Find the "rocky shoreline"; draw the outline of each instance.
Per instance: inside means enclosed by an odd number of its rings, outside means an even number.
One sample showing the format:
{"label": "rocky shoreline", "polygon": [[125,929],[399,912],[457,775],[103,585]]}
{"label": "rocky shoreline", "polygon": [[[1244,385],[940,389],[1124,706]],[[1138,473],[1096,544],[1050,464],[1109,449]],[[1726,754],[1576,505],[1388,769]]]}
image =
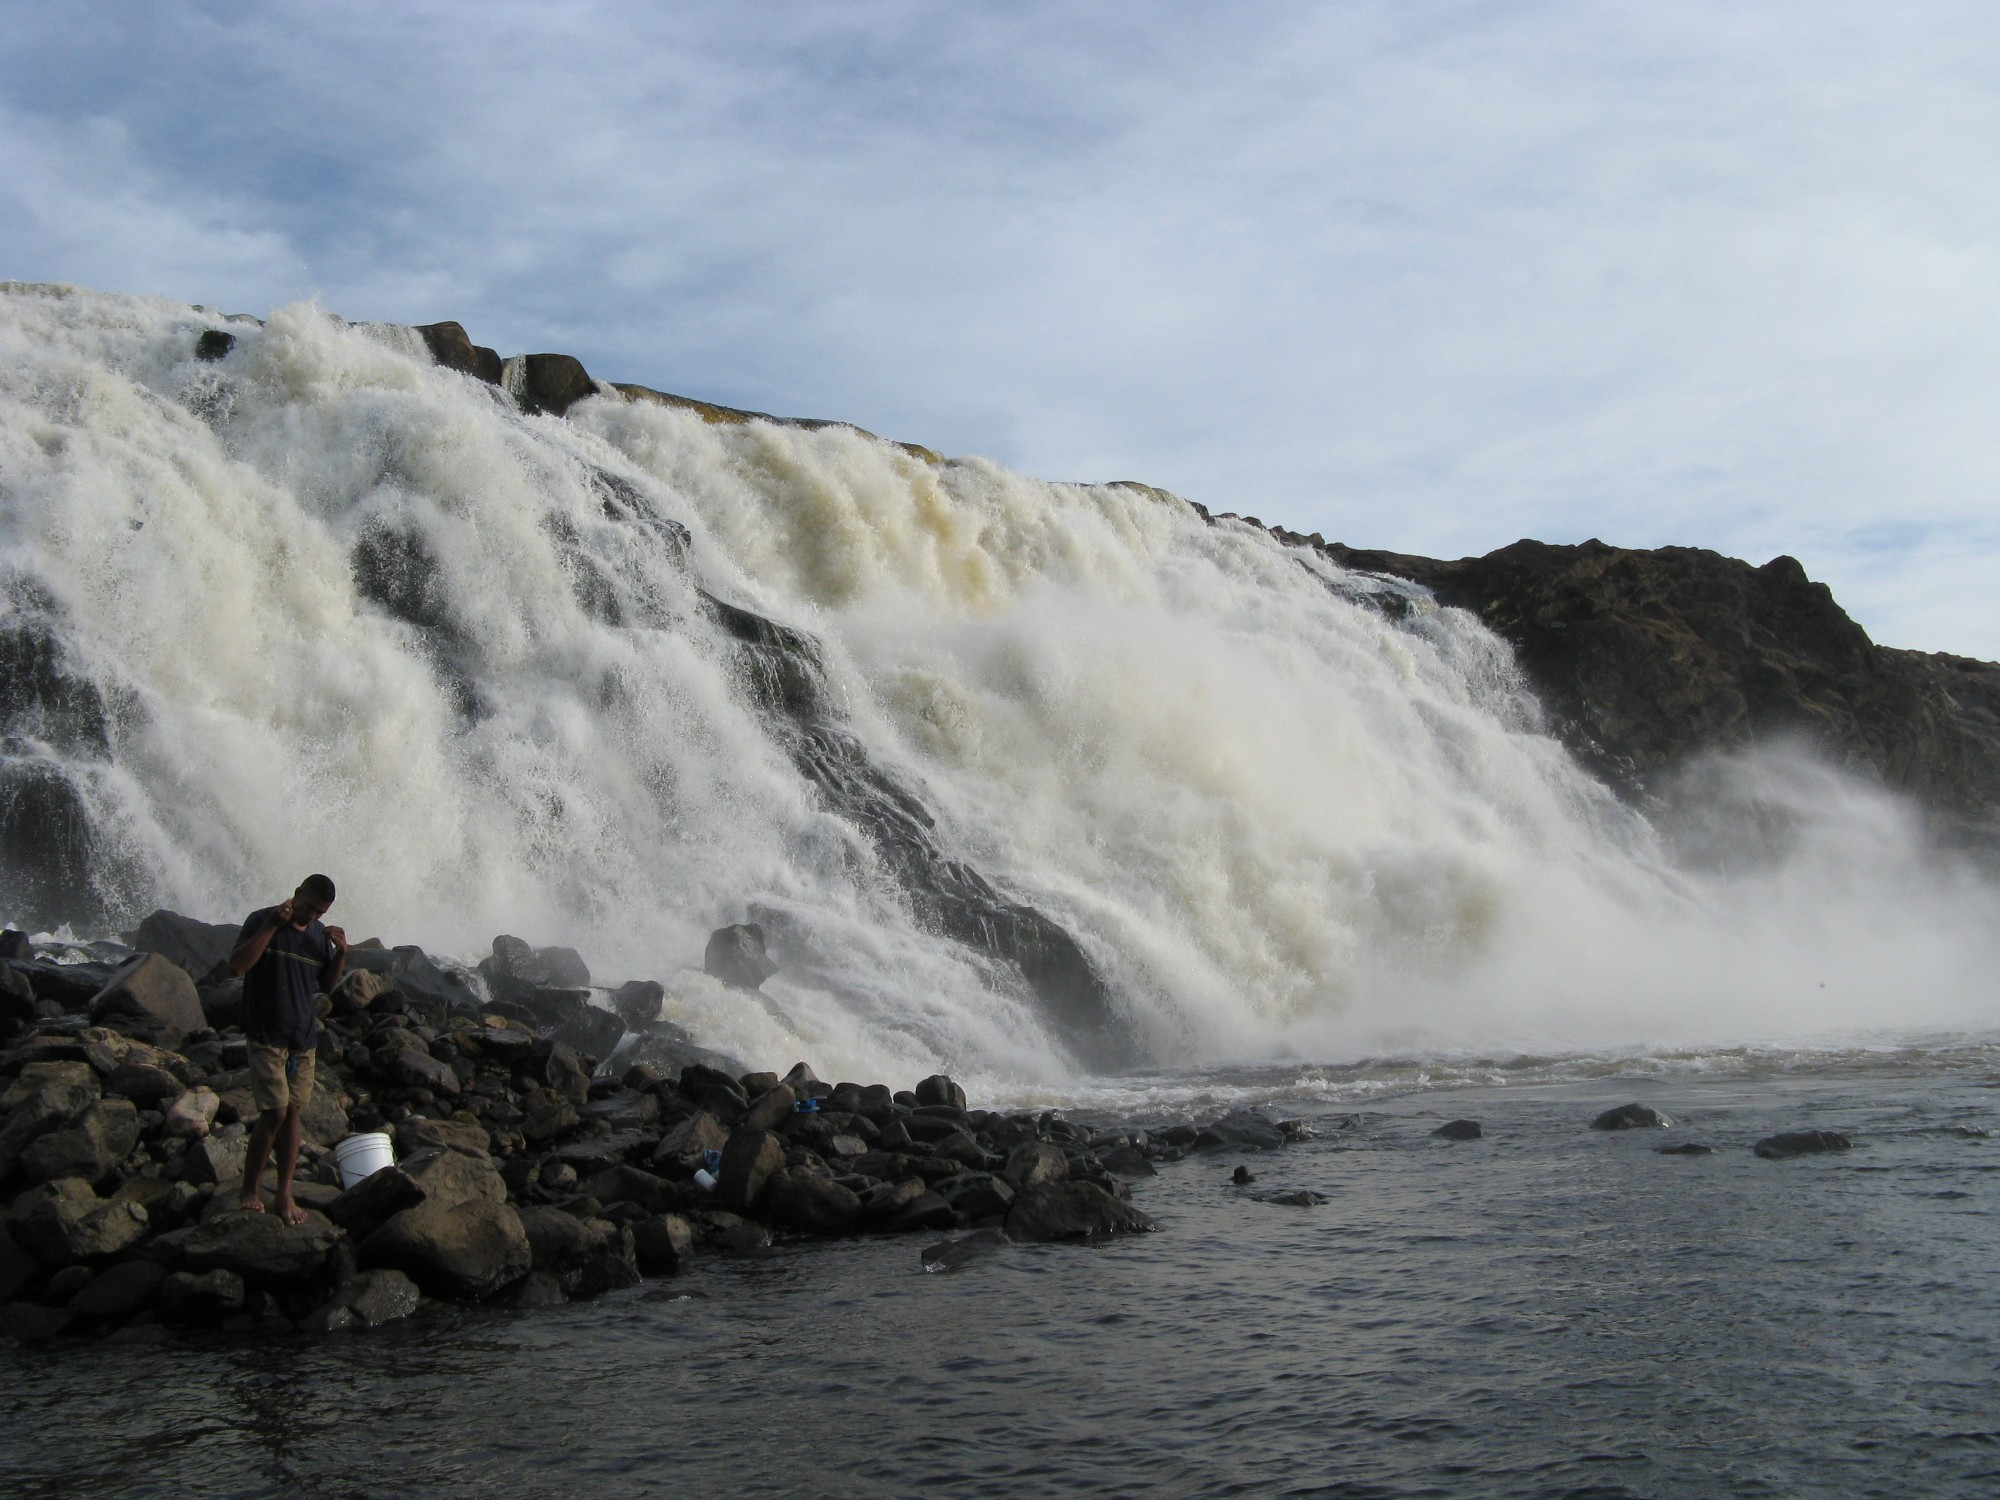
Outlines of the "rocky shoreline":
{"label": "rocky shoreline", "polygon": [[[354,947],[350,971],[323,1007],[316,1093],[306,1111],[296,1197],[308,1217],[297,1228],[238,1205],[252,1104],[238,980],[221,964],[236,930],[156,911],[126,945],[98,943],[50,958],[10,931],[0,945],[0,1187],[10,1205],[0,1227],[0,1338],[149,1344],[204,1330],[259,1336],[331,1333],[405,1319],[430,1300],[542,1307],[680,1273],[702,1255],[755,1253],[788,1238],[973,1230],[984,1240],[1090,1242],[1158,1227],[1131,1203],[1131,1184],[1191,1150],[1282,1147],[1300,1127],[1249,1113],[1157,1131],[974,1108],[951,1078],[936,1074],[907,1089],[820,1080],[803,1061],[783,1075],[741,1069],[658,1018],[664,989],[650,980],[595,992],[578,954],[501,937],[475,977],[412,948]],[[396,1162],[343,1190],[332,1147],[353,1133],[380,1130],[393,1138]],[[725,928],[710,945],[709,966],[755,984],[754,930]],[[933,1246],[926,1263],[951,1265],[951,1247]]]}

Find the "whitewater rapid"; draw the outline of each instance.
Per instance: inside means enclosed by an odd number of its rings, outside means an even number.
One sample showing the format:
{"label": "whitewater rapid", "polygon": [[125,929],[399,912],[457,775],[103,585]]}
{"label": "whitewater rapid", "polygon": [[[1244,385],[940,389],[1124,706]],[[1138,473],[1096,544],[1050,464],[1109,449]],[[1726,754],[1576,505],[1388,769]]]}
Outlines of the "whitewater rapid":
{"label": "whitewater rapid", "polygon": [[[60,775],[87,809],[101,919],[112,929],[156,906],[231,920],[318,868],[337,879],[346,929],[476,961],[499,932],[578,947],[600,981],[660,978],[671,1014],[713,1045],[767,1061],[805,1055],[826,1075],[905,1079],[944,1065],[1000,1095],[1076,1083],[1074,1052],[1020,976],[933,931],[864,831],[829,803],[786,752],[706,594],[816,638],[828,697],[870,760],[920,797],[947,852],[1069,931],[1111,991],[1119,1023],[1152,1069],[1406,1053],[1640,1047],[2000,1025],[2000,901],[1976,875],[1926,852],[1910,809],[1797,757],[1713,767],[1706,811],[1740,798],[1790,810],[1789,852],[1718,871],[1675,868],[1668,838],[1579,769],[1547,733],[1506,646],[1469,616],[1143,486],[1042,483],[977,459],[941,461],[847,428],[725,423],[608,393],[557,416],[522,414],[502,391],[432,364],[418,335],[290,305],[260,324],[155,300],[8,283],[0,299],[0,625],[54,636],[66,675],[93,684],[104,706],[102,736],[71,734],[51,710],[16,718],[4,749],[9,775]],[[708,931],[745,918],[763,922],[782,968],[758,1002],[698,973]],[[25,901],[19,870],[0,863],[0,909]],[[224,359],[194,357],[206,329],[235,335]]]}

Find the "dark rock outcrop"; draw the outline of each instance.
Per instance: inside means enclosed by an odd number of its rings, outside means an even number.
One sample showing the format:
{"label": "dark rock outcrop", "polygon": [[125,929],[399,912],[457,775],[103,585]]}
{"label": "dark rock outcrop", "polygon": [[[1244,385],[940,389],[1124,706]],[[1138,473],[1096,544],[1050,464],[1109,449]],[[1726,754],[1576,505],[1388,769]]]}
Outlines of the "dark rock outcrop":
{"label": "dark rock outcrop", "polygon": [[1324,543],[1280,531],[1284,540],[1315,545],[1345,567],[1422,583],[1441,603],[1466,609],[1512,644],[1557,733],[1580,760],[1622,793],[1641,798],[1666,791],[1674,773],[1699,754],[1799,740],[1838,765],[1914,796],[1930,810],[1937,833],[1951,840],[2000,849],[2000,664],[1879,647],[1792,558],[1783,555],[1759,567],[1698,548],[1626,549],[1592,541],[1565,547],[1524,540],[1482,557],[1444,561]]}
{"label": "dark rock outcrop", "polygon": [[1597,1131],[1619,1131],[1633,1129],[1670,1128],[1673,1122],[1670,1118],[1641,1103],[1635,1102],[1603,1111],[1591,1121],[1590,1128]]}
{"label": "dark rock outcrop", "polygon": [[1814,1129],[1778,1133],[1758,1141],[1753,1148],[1756,1155],[1764,1159],[1785,1160],[1800,1156],[1844,1152],[1852,1148],[1852,1141],[1846,1135],[1831,1131]]}
{"label": "dark rock outcrop", "polygon": [[755,922],[727,926],[716,930],[709,936],[704,953],[704,971],[728,985],[748,990],[757,990],[764,980],[776,972],[778,967],[768,956],[763,928]]}
{"label": "dark rock outcrop", "polygon": [[1455,1142],[1462,1142],[1481,1139],[1484,1133],[1480,1123],[1467,1119],[1457,1119],[1440,1126],[1430,1132],[1432,1138]]}

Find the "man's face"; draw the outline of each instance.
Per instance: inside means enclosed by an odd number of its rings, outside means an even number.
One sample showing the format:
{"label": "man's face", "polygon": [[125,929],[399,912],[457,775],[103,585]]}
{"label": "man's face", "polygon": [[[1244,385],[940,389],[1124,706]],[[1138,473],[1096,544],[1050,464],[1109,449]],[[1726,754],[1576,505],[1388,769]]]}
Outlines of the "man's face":
{"label": "man's face", "polygon": [[329,908],[329,904],[302,886],[294,892],[291,922],[293,926],[302,929],[323,916]]}

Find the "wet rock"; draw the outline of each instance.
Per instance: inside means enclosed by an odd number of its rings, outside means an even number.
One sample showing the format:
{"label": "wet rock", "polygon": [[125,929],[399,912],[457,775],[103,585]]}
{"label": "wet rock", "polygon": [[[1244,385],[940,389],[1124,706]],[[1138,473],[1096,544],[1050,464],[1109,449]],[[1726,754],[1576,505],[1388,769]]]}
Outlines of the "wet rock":
{"label": "wet rock", "polygon": [[239,925],[208,923],[163,909],[154,911],[140,922],[133,938],[133,946],[140,951],[158,954],[196,980],[201,981],[219,966],[224,965],[235,947],[240,930]]}
{"label": "wet rock", "polygon": [[218,1134],[190,1141],[182,1158],[182,1173],[185,1180],[198,1185],[219,1184],[240,1180],[245,1169],[248,1141],[247,1133],[239,1126],[230,1128],[234,1133]]}
{"label": "wet rock", "polygon": [[1706,1145],[1692,1142],[1686,1142],[1674,1145],[1655,1148],[1658,1154],[1682,1156],[1702,1156],[1714,1154],[1714,1149]]}
{"label": "wet rock", "polygon": [[1310,1190],[1298,1189],[1255,1195],[1258,1201],[1284,1206],[1308,1207],[1321,1205],[1329,1201],[1325,1196]]}
{"label": "wet rock", "polygon": [[581,1180],[577,1190],[606,1204],[621,1203],[637,1204],[649,1215],[677,1211],[686,1206],[686,1191],[683,1186],[631,1165],[621,1164],[605,1169]]}
{"label": "wet rock", "polygon": [[93,1024],[121,1023],[119,1030],[134,1022],[144,1023],[157,1045],[177,1049],[189,1033],[206,1027],[207,1020],[193,982],[185,971],[155,952],[140,955],[120,966],[90,1002],[89,1015]]}
{"label": "wet rock", "polygon": [[770,1220],[785,1227],[806,1232],[836,1233],[851,1227],[861,1216],[861,1200],[854,1192],[812,1171],[786,1166],[772,1173],[763,1192],[763,1211]]}
{"label": "wet rock", "polygon": [[424,1202],[447,1208],[472,1200],[500,1202],[507,1198],[505,1182],[488,1158],[474,1156],[455,1150],[434,1148],[408,1157],[399,1164],[399,1170],[424,1196]]}
{"label": "wet rock", "polygon": [[715,1249],[734,1254],[750,1254],[769,1249],[772,1243],[771,1232],[761,1224],[740,1220],[720,1228],[714,1233],[709,1242]]}
{"label": "wet rock", "polygon": [[208,1134],[216,1118],[221,1102],[219,1096],[208,1087],[198,1087],[179,1094],[169,1105],[164,1114],[161,1132],[169,1138],[197,1139]]}
{"label": "wet rock", "polygon": [[40,1261],[27,1250],[16,1243],[4,1222],[0,1222],[0,1303],[16,1300],[41,1277],[44,1269]]}
{"label": "wet rock", "polygon": [[763,930],[759,924],[747,923],[721,928],[712,933],[705,948],[704,971],[730,986],[750,990],[758,990],[763,981],[777,971],[777,965],[768,957]]}
{"label": "wet rock", "polygon": [[1844,1152],[1852,1148],[1851,1138],[1837,1132],[1822,1130],[1803,1130],[1778,1133],[1758,1141],[1753,1149],[1756,1155],[1764,1159],[1783,1160],[1808,1155]]}
{"label": "wet rock", "polygon": [[568,1300],[560,1282],[552,1273],[532,1272],[511,1287],[501,1300],[502,1304],[517,1310],[537,1310],[560,1305]]}
{"label": "wet rock", "polygon": [[914,1091],[920,1106],[942,1106],[964,1111],[967,1106],[967,1097],[962,1087],[946,1075],[938,1074],[926,1078],[917,1084]]}
{"label": "wet rock", "polygon": [[925,1195],[928,1190],[922,1177],[911,1176],[878,1183],[861,1194],[862,1219],[872,1225],[885,1224]]}
{"label": "wet rock", "polygon": [[1483,1130],[1478,1122],[1467,1119],[1458,1119],[1446,1123],[1430,1132],[1432,1138],[1455,1142],[1460,1142],[1483,1139]]}
{"label": "wet rock", "polygon": [[167,1275],[158,1288],[157,1303],[161,1320],[171,1323],[192,1324],[215,1322],[242,1311],[247,1295],[246,1283],[240,1275],[225,1269],[215,1269],[200,1273],[181,1271]]}
{"label": "wet rock", "polygon": [[494,349],[473,344],[464,328],[454,320],[418,327],[416,331],[423,336],[436,364],[469,375],[495,386],[501,384],[503,361]]}
{"label": "wet rock", "polygon": [[1600,1131],[1619,1131],[1632,1129],[1669,1128],[1673,1124],[1671,1119],[1646,1105],[1636,1102],[1603,1111],[1591,1121],[1590,1129]]}
{"label": "wet rock", "polygon": [[670,1129],[662,1139],[653,1157],[654,1166],[677,1175],[690,1174],[702,1164],[706,1151],[721,1151],[728,1143],[729,1131],[712,1112],[702,1110]]}
{"label": "wet rock", "polygon": [[562,947],[535,948],[519,938],[504,935],[494,938],[492,954],[477,966],[496,999],[521,1002],[537,990],[585,990],[591,983],[590,972],[576,950]]}
{"label": "wet rock", "polygon": [[950,1204],[938,1193],[927,1188],[913,1200],[887,1218],[885,1227],[892,1232],[908,1232],[918,1230],[940,1230],[954,1228],[959,1220]]}
{"label": "wet rock", "polygon": [[137,1109],[128,1099],[104,1099],[86,1109],[72,1124],[43,1134],[23,1151],[18,1165],[32,1181],[44,1182],[59,1178],[81,1178],[94,1183],[104,1178],[132,1151],[138,1140],[140,1128]]}
{"label": "wet rock", "polygon": [[371,1328],[407,1318],[416,1312],[422,1300],[418,1286],[402,1271],[386,1268],[362,1272],[342,1286],[330,1305],[350,1311],[355,1324],[364,1328]]}
{"label": "wet rock", "polygon": [[49,1181],[18,1196],[9,1211],[8,1228],[14,1242],[46,1265],[54,1267],[111,1257],[139,1241],[150,1230],[147,1212],[141,1205],[122,1199],[99,1199],[89,1182],[75,1177]]}
{"label": "wet rock", "polygon": [[4,1126],[0,1126],[0,1178],[12,1171],[26,1149],[44,1134],[61,1127],[93,1107],[101,1097],[96,1077],[87,1063],[68,1061],[30,1063],[7,1093],[13,1100]]}
{"label": "wet rock", "polygon": [[576,1129],[581,1123],[576,1107],[567,1099],[555,1099],[540,1105],[529,1111],[519,1126],[521,1134],[528,1142],[539,1145],[559,1138]]}
{"label": "wet rock", "polygon": [[780,1081],[793,1088],[796,1093],[804,1097],[821,1083],[813,1069],[804,1060],[796,1063]]}
{"label": "wet rock", "polygon": [[158,1237],[151,1251],[178,1269],[199,1274],[213,1270],[226,1270],[263,1286],[300,1286],[312,1280],[322,1269],[339,1232],[324,1216],[308,1212],[308,1223],[297,1226],[285,1225],[275,1213],[230,1209],[199,1224]]}
{"label": "wet rock", "polygon": [[600,1121],[616,1130],[642,1129],[656,1124],[660,1116],[659,1099],[654,1094],[622,1089],[615,1093],[592,1100],[577,1112],[583,1119]]}
{"label": "wet rock", "polygon": [[986,1228],[926,1247],[921,1253],[921,1261],[926,1272],[949,1272],[979,1262],[1008,1247],[1012,1242],[1004,1231],[996,1228]]}
{"label": "wet rock", "polygon": [[579,1174],[587,1176],[626,1163],[635,1157],[648,1156],[656,1149],[657,1139],[648,1131],[617,1131],[602,1135],[586,1135],[561,1146],[552,1154],[559,1160],[573,1165]]}
{"label": "wet rock", "polygon": [[619,1016],[593,1003],[591,990],[583,989],[563,990],[541,989],[534,991],[521,1003],[536,1015],[538,1027],[552,1040],[563,1043],[581,1054],[593,1057],[608,1056],[618,1045],[625,1033],[625,1025]]}
{"label": "wet rock", "polygon": [[647,1275],[674,1274],[685,1266],[693,1245],[693,1230],[688,1221],[677,1212],[651,1215],[632,1226],[636,1259],[640,1270]]}
{"label": "wet rock", "polygon": [[1148,1216],[1087,1181],[1038,1184],[1021,1192],[1007,1216],[1006,1232],[1016,1242],[1089,1241],[1124,1233],[1147,1232],[1159,1227]]}
{"label": "wet rock", "polygon": [[394,1147],[398,1158],[408,1158],[434,1150],[452,1150],[484,1163],[490,1159],[490,1139],[484,1127],[459,1120],[440,1121],[413,1115],[393,1126]]}
{"label": "wet rock", "polygon": [[461,1092],[461,1084],[454,1069],[449,1064],[434,1057],[428,1051],[413,1047],[407,1047],[395,1052],[390,1065],[390,1072],[397,1081],[408,1086],[426,1088],[444,1097],[455,1097]]}
{"label": "wet rock", "polygon": [[38,1019],[34,992],[27,979],[10,965],[0,961],[0,1038],[9,1038],[17,1035]]}
{"label": "wet rock", "polygon": [[1097,1154],[1101,1166],[1108,1172],[1123,1178],[1143,1178],[1157,1175],[1157,1170],[1150,1159],[1138,1148],[1129,1144],[1119,1144]]}
{"label": "wet rock", "polygon": [[179,1097],[184,1091],[184,1085],[180,1079],[164,1068],[147,1063],[129,1061],[119,1066],[104,1082],[104,1092],[130,1100],[140,1109],[155,1109]]}
{"label": "wet rock", "polygon": [[664,987],[655,980],[635,980],[626,983],[613,992],[611,1002],[613,1011],[628,1029],[636,1030],[659,1019],[665,995]]}
{"label": "wet rock", "polygon": [[1235,1169],[1232,1175],[1232,1183],[1237,1186],[1245,1186],[1255,1183],[1257,1179],[1247,1166],[1239,1165]]}
{"label": "wet rock", "polygon": [[73,1310],[23,1302],[16,1302],[0,1306],[0,1337],[23,1343],[38,1343],[54,1338],[68,1329],[78,1316]]}
{"label": "wet rock", "polygon": [[195,342],[194,356],[198,361],[215,362],[224,359],[234,347],[236,340],[234,335],[223,330],[209,329],[203,331]]}
{"label": "wet rock", "polygon": [[793,1090],[787,1085],[779,1083],[757,1097],[747,1108],[740,1123],[746,1128],[772,1132],[793,1119],[797,1098]]}
{"label": "wet rock", "polygon": [[524,1207],[517,1211],[530,1247],[533,1269],[553,1274],[574,1263],[602,1244],[607,1226],[600,1220],[588,1222],[574,1214],[552,1207]]}
{"label": "wet rock", "polygon": [[69,1306],[86,1320],[97,1322],[120,1322],[152,1306],[167,1273],[166,1269],[150,1259],[134,1259],[115,1264],[96,1276],[69,1300]]}
{"label": "wet rock", "polygon": [[746,1211],[755,1206],[771,1176],[784,1165],[785,1153],[783,1140],[771,1131],[739,1130],[731,1134],[724,1148],[718,1178],[717,1195],[723,1203],[740,1211]]}
{"label": "wet rock", "polygon": [[1016,1189],[1003,1177],[981,1171],[975,1171],[948,1178],[936,1185],[936,1192],[959,1214],[970,1220],[977,1220],[1007,1213],[1015,1201]]}
{"label": "wet rock", "polygon": [[535,1045],[530,1055],[529,1073],[538,1082],[573,1105],[580,1107],[589,1101],[590,1070],[584,1066],[575,1049],[566,1043],[544,1039]]}
{"label": "wet rock", "polygon": [[1234,1149],[1275,1150],[1286,1144],[1286,1137],[1267,1117],[1254,1110],[1233,1112],[1199,1130],[1190,1144],[1193,1149],[1205,1152]]}
{"label": "wet rock", "polygon": [[354,1186],[340,1193],[325,1210],[328,1219],[357,1238],[363,1238],[396,1214],[426,1201],[425,1191],[399,1166],[391,1165],[372,1173]]}
{"label": "wet rock", "polygon": [[361,1245],[360,1256],[363,1266],[403,1270],[422,1288],[447,1297],[470,1299],[484,1298],[527,1273],[532,1267],[532,1252],[518,1212],[510,1205],[479,1197],[447,1208],[429,1202],[399,1213],[374,1232]]}
{"label": "wet rock", "polygon": [[65,1305],[80,1291],[94,1279],[95,1272],[89,1267],[81,1265],[73,1265],[57,1271],[50,1277],[41,1300],[50,1305]]}
{"label": "wet rock", "polygon": [[560,416],[576,402],[596,395],[596,385],[577,358],[566,354],[540,353],[520,356],[520,387],[516,393],[525,411]]}

